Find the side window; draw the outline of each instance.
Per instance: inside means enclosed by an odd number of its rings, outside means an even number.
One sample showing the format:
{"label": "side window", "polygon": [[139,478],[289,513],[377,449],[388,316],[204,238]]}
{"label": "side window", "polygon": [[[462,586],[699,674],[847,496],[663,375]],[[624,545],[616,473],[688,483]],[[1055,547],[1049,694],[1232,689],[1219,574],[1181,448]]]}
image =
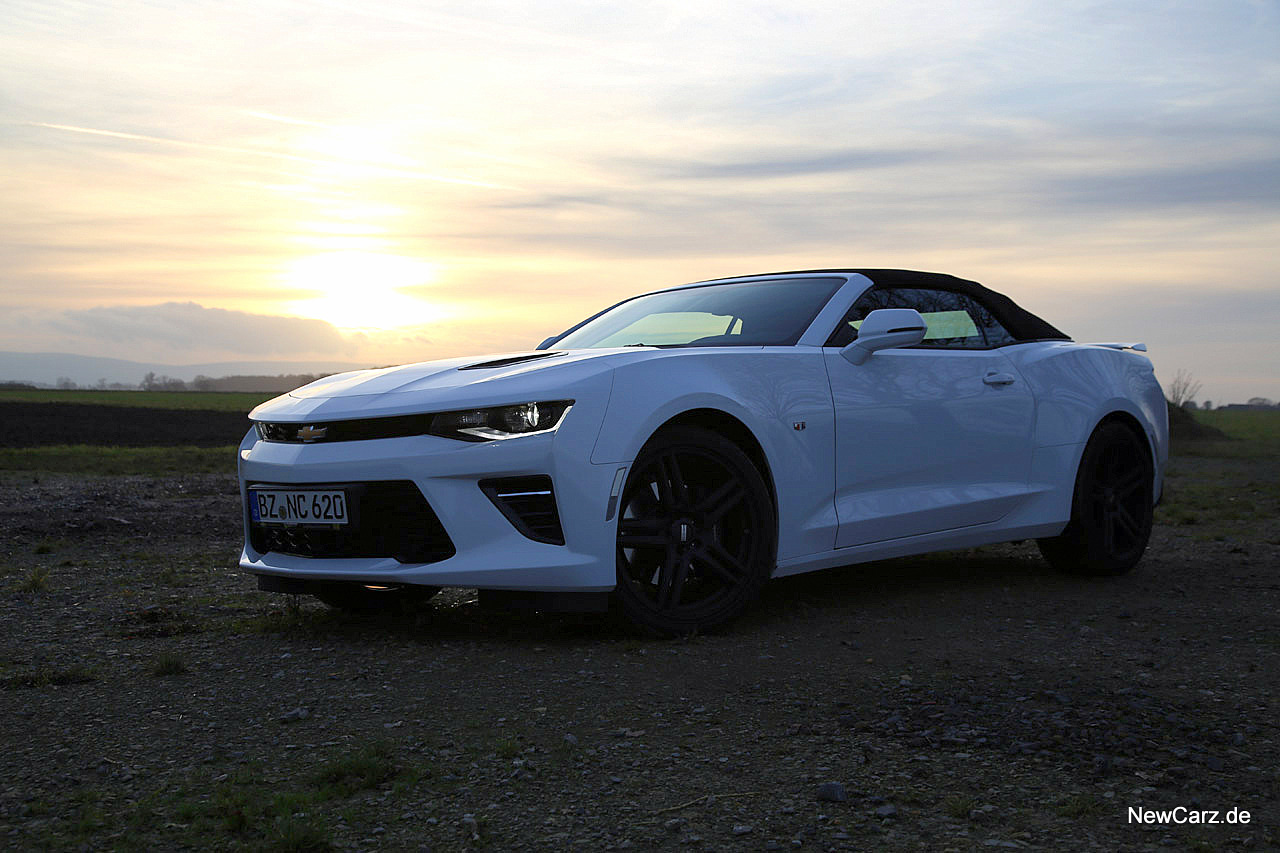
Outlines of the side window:
{"label": "side window", "polygon": [[873,288],[859,298],[828,341],[828,346],[844,346],[856,339],[857,329],[867,314],[874,310],[884,308],[913,308],[922,315],[928,327],[920,347],[941,348],[984,348],[989,345],[984,330],[988,324],[1008,336],[987,310],[963,294],[946,291],[921,288],[909,288],[885,289]]}
{"label": "side window", "polygon": [[977,299],[967,297],[971,310],[972,315],[978,326],[982,331],[989,347],[998,347],[1018,342],[1016,338],[1006,330],[1004,326],[998,321],[986,305]]}

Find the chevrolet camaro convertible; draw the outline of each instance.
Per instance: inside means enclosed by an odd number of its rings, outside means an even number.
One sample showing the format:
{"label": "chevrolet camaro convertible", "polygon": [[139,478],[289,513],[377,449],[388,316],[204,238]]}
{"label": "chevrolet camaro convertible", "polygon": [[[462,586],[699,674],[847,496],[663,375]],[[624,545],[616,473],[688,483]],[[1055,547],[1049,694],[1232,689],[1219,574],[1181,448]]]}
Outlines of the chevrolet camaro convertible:
{"label": "chevrolet camaro convertible", "polygon": [[895,270],[847,269],[776,273],[694,283],[627,299],[525,352],[430,362],[330,376],[261,405],[238,452],[246,539],[240,564],[267,590],[315,595],[332,606],[366,613],[420,600],[447,586],[479,589],[483,603],[543,610],[614,609],[648,633],[681,634],[721,626],[741,612],[773,577],[886,558],[1034,538],[1050,564],[1073,573],[1109,576],[1132,568],[1146,549],[1168,449],[1167,406],[1142,344],[1080,344],[1004,297],[973,282],[939,274]]}

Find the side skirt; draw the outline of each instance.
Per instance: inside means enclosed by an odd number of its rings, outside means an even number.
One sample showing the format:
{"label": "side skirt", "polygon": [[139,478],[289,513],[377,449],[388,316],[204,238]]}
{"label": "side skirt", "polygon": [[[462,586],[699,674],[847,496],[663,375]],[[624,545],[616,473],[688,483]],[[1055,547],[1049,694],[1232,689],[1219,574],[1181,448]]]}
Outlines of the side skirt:
{"label": "side skirt", "polygon": [[1054,536],[1062,532],[1066,522],[1057,522],[1013,527],[983,525],[841,548],[780,562],[774,572],[772,577],[782,577],[821,569],[947,550],[959,549],[1019,540]]}

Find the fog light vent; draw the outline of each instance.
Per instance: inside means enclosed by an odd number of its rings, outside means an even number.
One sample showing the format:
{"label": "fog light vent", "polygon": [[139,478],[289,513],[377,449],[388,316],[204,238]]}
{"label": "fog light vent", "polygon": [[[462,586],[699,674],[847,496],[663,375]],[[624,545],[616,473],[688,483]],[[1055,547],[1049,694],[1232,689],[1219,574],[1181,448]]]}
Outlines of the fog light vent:
{"label": "fog light vent", "polygon": [[483,480],[478,484],[485,494],[521,534],[535,541],[558,545],[564,545],[564,537],[559,517],[551,477],[544,475]]}

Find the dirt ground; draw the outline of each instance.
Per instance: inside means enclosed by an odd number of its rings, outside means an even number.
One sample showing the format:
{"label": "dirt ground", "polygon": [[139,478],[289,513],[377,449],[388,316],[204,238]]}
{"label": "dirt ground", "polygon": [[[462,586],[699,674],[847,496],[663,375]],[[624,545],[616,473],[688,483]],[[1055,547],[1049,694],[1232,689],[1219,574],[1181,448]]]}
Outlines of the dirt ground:
{"label": "dirt ground", "polygon": [[79,444],[116,447],[179,446],[218,447],[238,444],[250,425],[245,412],[164,409],[53,402],[0,402],[0,447],[29,447]]}
{"label": "dirt ground", "polygon": [[[239,511],[233,476],[117,477],[0,473],[0,845],[11,849],[530,850],[989,850],[1222,850],[1280,848],[1280,528],[1275,511],[1276,460],[1187,457],[1174,460],[1171,496],[1211,486],[1252,500],[1248,513],[1221,517],[1184,503],[1162,512],[1148,556],[1132,575],[1085,581],[1051,572],[1031,542],[855,566],[774,582],[754,609],[725,633],[673,641],[637,639],[605,618],[516,615],[480,611],[474,591],[448,590],[412,614],[371,620],[335,615],[317,602],[261,593],[238,567]],[[1163,824],[1135,821],[1129,809],[1176,810]]]}

